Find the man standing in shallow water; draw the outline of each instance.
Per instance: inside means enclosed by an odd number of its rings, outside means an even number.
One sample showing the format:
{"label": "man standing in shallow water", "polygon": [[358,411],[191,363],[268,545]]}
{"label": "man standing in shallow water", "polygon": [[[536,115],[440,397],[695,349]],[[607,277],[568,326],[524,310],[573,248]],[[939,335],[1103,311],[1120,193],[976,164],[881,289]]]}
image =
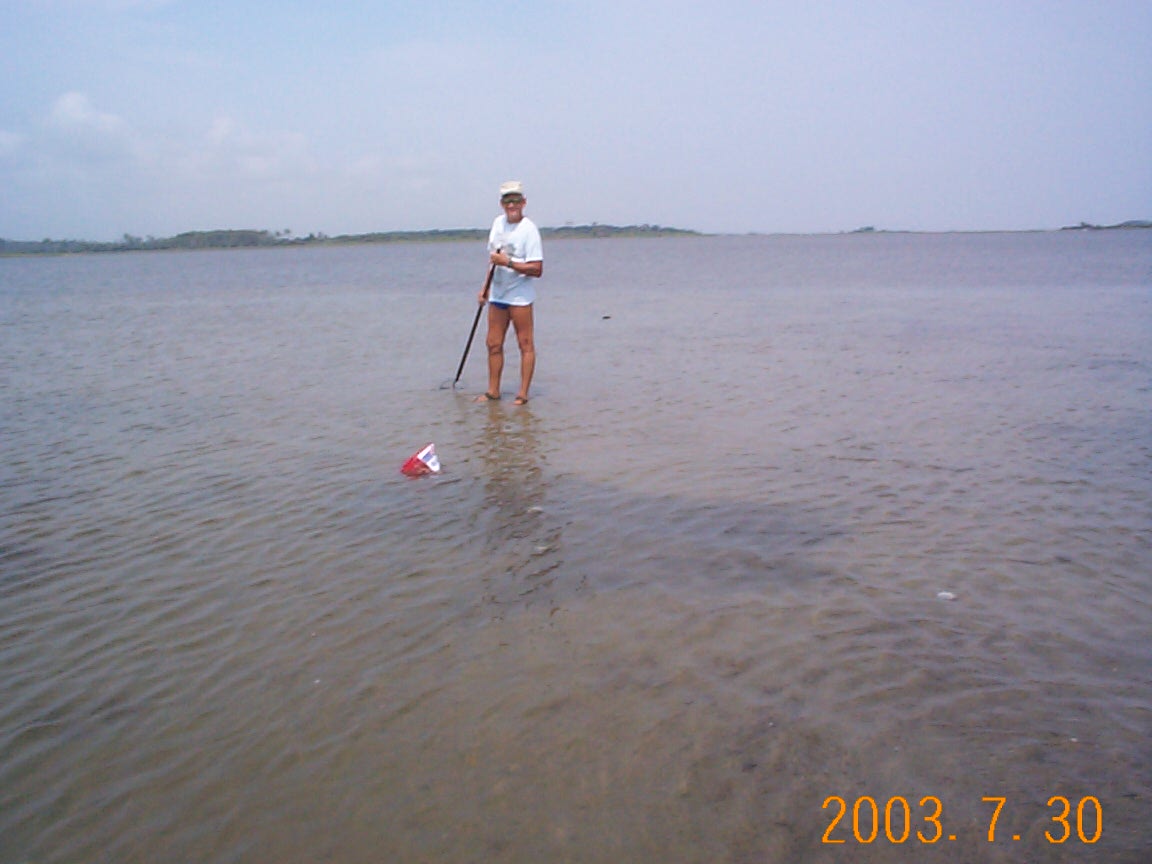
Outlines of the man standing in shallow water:
{"label": "man standing in shallow water", "polygon": [[479,303],[488,302],[488,319],[487,344],[489,377],[487,391],[476,398],[477,403],[500,400],[500,385],[504,362],[504,344],[509,323],[514,327],[519,348],[521,381],[513,404],[522,405],[527,403],[535,366],[535,353],[533,327],[534,280],[542,275],[543,267],[542,243],[538,227],[522,213],[527,202],[520,181],[507,181],[500,186],[500,201],[504,212],[494,220],[488,242],[491,263],[495,266],[488,297],[481,291]]}

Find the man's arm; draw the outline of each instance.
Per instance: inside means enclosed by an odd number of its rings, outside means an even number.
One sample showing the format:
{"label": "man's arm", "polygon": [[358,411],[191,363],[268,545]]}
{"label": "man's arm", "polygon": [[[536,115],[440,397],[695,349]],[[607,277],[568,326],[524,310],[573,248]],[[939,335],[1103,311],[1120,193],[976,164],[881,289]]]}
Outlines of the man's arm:
{"label": "man's arm", "polygon": [[542,276],[543,268],[543,262],[538,260],[536,261],[514,262],[510,260],[508,267],[519,274],[537,278]]}
{"label": "man's arm", "polygon": [[541,277],[543,270],[543,261],[539,260],[519,262],[514,262],[507,253],[499,251],[491,253],[490,258],[491,263],[511,269],[518,274],[533,277]]}

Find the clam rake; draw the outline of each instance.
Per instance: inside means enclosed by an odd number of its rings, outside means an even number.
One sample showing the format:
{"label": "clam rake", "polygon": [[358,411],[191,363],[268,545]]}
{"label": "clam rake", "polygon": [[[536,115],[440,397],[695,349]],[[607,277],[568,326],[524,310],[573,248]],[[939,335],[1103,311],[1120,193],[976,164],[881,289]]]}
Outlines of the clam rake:
{"label": "clam rake", "polygon": [[476,330],[487,299],[496,265],[492,263],[489,268],[475,316],[471,328],[455,377],[452,381],[446,381],[441,384],[440,389],[455,389],[460,379],[475,335]]}

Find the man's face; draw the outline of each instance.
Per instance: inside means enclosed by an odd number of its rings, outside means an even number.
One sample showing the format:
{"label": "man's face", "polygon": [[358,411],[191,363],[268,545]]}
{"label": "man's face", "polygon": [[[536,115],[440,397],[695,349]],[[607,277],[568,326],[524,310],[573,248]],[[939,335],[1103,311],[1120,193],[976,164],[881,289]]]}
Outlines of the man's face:
{"label": "man's face", "polygon": [[523,216],[523,210],[526,203],[526,199],[519,195],[511,195],[502,197],[501,204],[509,222],[517,222],[521,220]]}

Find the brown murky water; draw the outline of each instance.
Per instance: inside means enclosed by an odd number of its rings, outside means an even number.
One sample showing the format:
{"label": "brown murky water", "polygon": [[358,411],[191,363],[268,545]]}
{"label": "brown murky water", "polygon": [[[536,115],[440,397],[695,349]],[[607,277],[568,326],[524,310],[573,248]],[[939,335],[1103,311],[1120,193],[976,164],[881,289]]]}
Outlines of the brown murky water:
{"label": "brown murky water", "polygon": [[[482,247],[454,244],[0,260],[0,862],[518,862],[1149,861],[1152,844],[1152,232],[725,238],[551,242],[538,312],[539,376],[530,406],[475,406],[467,397],[483,388],[482,349],[469,360],[466,394],[437,388],[456,371],[485,265]],[[435,440],[445,472],[413,481],[398,474],[403,459]]]}

